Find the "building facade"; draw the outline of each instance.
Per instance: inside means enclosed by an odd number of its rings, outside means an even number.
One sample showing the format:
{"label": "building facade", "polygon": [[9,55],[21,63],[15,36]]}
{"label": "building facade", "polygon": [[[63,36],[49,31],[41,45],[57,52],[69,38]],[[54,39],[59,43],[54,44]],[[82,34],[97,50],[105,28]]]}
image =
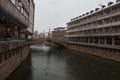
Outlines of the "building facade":
{"label": "building facade", "polygon": [[59,41],[64,41],[66,38],[65,34],[66,36],[66,32],[65,27],[59,27],[55,28],[52,32],[52,40]]}
{"label": "building facade", "polygon": [[119,48],[120,44],[120,0],[116,0],[116,3],[113,2],[109,2],[106,7],[106,5],[101,5],[101,8],[96,8],[95,10],[91,10],[91,11],[81,15],[78,17],[71,19],[71,21],[67,23],[68,27],[67,25],[67,40],[68,44],[75,45],[81,47],[87,47],[88,50],[88,47],[95,49],[98,48],[96,49],[105,50],[112,50],[114,52],[120,53],[120,46]]}
{"label": "building facade", "polygon": [[32,36],[34,28],[34,6],[35,8],[33,0],[0,0],[0,41],[16,40],[19,40],[28,38],[32,38]]}

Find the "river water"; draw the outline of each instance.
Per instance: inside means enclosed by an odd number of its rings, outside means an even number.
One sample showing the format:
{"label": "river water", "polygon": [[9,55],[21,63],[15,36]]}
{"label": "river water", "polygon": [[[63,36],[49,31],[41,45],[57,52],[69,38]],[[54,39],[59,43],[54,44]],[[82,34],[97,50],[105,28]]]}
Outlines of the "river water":
{"label": "river water", "polygon": [[21,66],[6,80],[120,80],[120,63],[104,59],[104,58],[88,55],[89,54],[82,53],[75,51],[71,50],[61,47],[50,47],[43,45],[37,45],[31,47],[31,54]]}

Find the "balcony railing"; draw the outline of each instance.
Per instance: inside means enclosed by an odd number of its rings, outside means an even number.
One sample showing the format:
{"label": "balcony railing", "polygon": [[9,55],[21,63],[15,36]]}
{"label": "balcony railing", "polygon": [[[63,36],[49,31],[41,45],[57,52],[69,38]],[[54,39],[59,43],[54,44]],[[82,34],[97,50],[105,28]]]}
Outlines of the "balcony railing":
{"label": "balcony railing", "polygon": [[67,37],[84,37],[97,36],[119,36],[120,34],[120,32],[105,32],[103,33],[99,32],[101,33],[93,33],[83,34],[79,34],[67,35]]}
{"label": "balcony railing", "polygon": [[[69,29],[71,27],[78,26],[86,24],[97,21],[111,17],[113,17],[119,15],[120,15],[120,10],[116,11],[112,11],[109,13],[105,14],[105,13],[102,15],[92,18],[85,20],[84,19],[82,20],[83,19],[79,20],[78,18],[79,22],[79,23],[71,25],[70,27],[69,25]],[[92,16],[94,16],[93,14]]]}
{"label": "balcony railing", "polygon": [[120,21],[116,21],[118,22],[106,23],[99,25],[86,27],[73,29],[74,30],[69,30],[66,32],[72,32],[83,31],[87,30],[98,29],[108,27],[116,26],[120,25]]}
{"label": "balcony railing", "polygon": [[17,7],[10,2],[10,0],[0,0],[0,5],[6,13],[10,14],[10,15],[15,17],[13,18],[15,18],[25,25],[28,26],[29,26],[29,22],[28,19],[26,19],[23,15],[18,9]]}
{"label": "balcony railing", "polygon": [[87,43],[75,42],[68,41],[68,43],[80,45],[90,46],[95,47],[107,48],[112,49],[120,49],[120,46],[119,45],[115,45],[103,44],[99,44],[91,43]]}

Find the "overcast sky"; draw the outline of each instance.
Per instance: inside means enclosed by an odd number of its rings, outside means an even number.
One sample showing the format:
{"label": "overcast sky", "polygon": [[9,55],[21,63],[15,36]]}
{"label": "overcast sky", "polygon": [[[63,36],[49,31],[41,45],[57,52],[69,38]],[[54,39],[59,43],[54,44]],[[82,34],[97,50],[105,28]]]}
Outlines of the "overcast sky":
{"label": "overcast sky", "polygon": [[37,30],[39,32],[43,32],[44,30],[47,31],[50,29],[53,30],[53,28],[61,26],[65,27],[67,22],[69,22],[71,18],[77,17],[78,16],[91,10],[93,10],[98,7],[101,7],[98,5],[102,4],[106,4],[111,1],[115,2],[117,0],[34,0],[35,2],[35,8],[36,6],[35,11],[35,30]]}

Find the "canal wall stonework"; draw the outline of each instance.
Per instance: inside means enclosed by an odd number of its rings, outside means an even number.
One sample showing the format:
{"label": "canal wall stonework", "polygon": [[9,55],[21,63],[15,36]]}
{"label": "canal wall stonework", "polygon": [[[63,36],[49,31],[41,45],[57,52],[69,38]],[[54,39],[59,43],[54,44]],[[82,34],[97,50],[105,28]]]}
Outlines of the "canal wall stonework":
{"label": "canal wall stonework", "polygon": [[24,61],[29,54],[29,44],[25,44],[27,43],[24,41],[13,41],[11,42],[0,42],[0,80],[4,80],[8,77],[9,77],[10,74]]}
{"label": "canal wall stonework", "polygon": [[83,53],[92,55],[101,57],[111,60],[115,61],[120,62],[120,51],[119,50],[105,49],[94,47],[83,46],[77,45],[68,44],[67,47],[67,48],[78,51]]}

